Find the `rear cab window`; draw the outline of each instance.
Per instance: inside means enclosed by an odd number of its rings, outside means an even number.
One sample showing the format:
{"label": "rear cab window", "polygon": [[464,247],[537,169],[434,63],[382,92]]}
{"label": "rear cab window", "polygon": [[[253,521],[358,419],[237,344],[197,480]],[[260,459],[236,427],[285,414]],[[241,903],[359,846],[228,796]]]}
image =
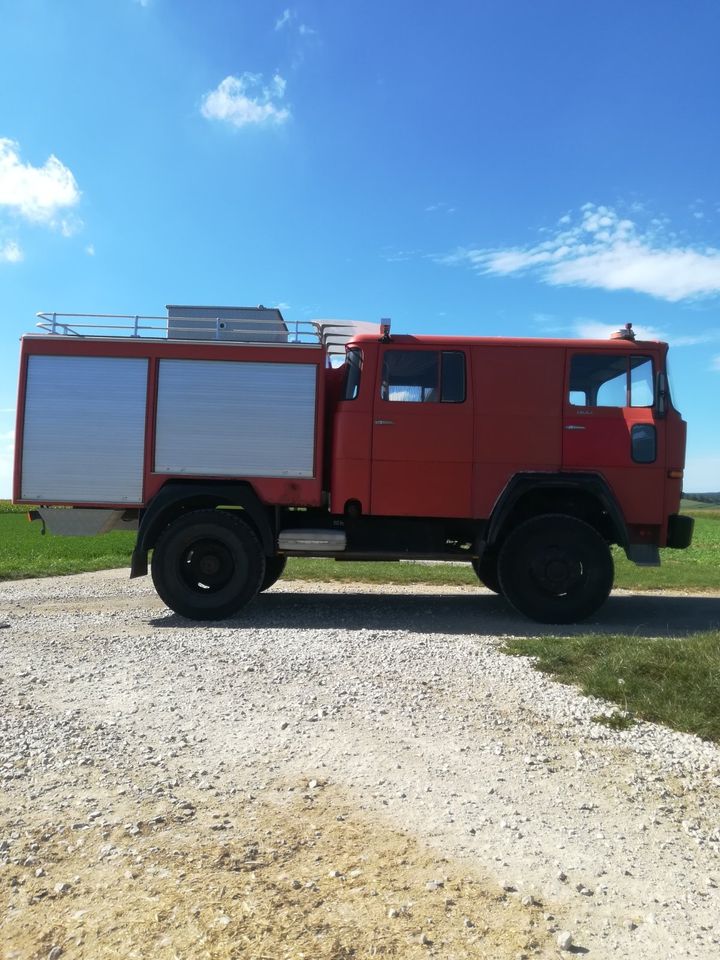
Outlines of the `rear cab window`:
{"label": "rear cab window", "polygon": [[389,349],[384,352],[380,388],[380,399],[391,402],[418,403],[464,403],[466,396],[466,364],[465,353],[461,351],[399,350]]}

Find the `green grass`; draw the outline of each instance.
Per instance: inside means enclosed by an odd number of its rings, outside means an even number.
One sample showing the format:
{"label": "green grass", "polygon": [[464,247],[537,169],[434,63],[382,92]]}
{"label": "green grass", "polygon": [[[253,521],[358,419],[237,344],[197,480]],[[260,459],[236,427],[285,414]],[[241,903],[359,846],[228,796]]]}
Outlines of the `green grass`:
{"label": "green grass", "polygon": [[579,686],[582,692],[617,704],[619,710],[604,722],[621,730],[635,717],[661,723],[715,741],[720,741],[720,630],[692,634],[682,638],[643,638],[635,636],[592,634],[577,636],[553,636],[508,639],[503,650],[508,653],[535,657],[537,669],[550,674],[561,682]]}
{"label": "green grass", "polygon": [[720,495],[719,493],[713,501],[702,501],[684,497],[681,499],[680,512],[684,514],[697,512],[699,510],[711,510],[720,511],[720,499],[717,499]]}
{"label": "green grass", "polygon": [[461,565],[413,563],[409,562],[369,562],[335,561],[330,559],[302,558],[289,558],[284,578],[308,581],[410,584],[459,585],[478,585],[478,581],[470,565],[466,562]]}
{"label": "green grass", "polygon": [[644,590],[686,590],[691,591],[720,590],[720,510],[701,510],[695,516],[695,526],[692,546],[685,550],[661,550],[661,568],[640,568],[629,562],[621,550],[614,548],[614,555],[616,571],[615,580],[616,587]]}
{"label": "green grass", "polygon": [[0,500],[0,514],[10,513],[13,514],[26,514],[30,508],[25,505],[13,505],[10,501],[4,500]]}
{"label": "green grass", "polygon": [[29,523],[24,515],[27,511],[26,507],[18,508],[0,501],[0,579],[17,579],[68,574],[128,566],[134,543],[134,535],[126,532],[117,532],[95,537],[55,537],[51,535],[42,536],[40,522]]}
{"label": "green grass", "polygon": [[[40,536],[40,523],[29,524],[25,519],[26,507],[15,507],[0,500],[0,579],[13,579],[81,572],[128,565],[133,545],[133,534],[115,533],[88,538]],[[695,591],[720,590],[720,510],[702,510],[697,514],[693,546],[684,551],[662,550],[662,566],[658,568],[639,568],[630,563],[619,548],[614,550],[616,568],[615,587],[635,590],[672,590]],[[455,585],[476,585],[477,581],[470,565],[392,563],[337,562],[329,559],[291,558],[285,577],[307,581]]]}
{"label": "green grass", "polygon": [[625,730],[635,725],[636,721],[632,714],[624,710],[615,710],[610,713],[604,714],[599,714],[593,717],[593,721],[614,730]]}

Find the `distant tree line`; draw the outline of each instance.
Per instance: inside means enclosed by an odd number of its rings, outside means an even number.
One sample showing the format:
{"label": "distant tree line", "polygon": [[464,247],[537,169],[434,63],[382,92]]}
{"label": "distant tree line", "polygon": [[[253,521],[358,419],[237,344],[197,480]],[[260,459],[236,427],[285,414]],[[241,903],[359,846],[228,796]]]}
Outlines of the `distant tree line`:
{"label": "distant tree line", "polygon": [[687,493],[683,492],[683,496],[685,499],[704,503],[720,504],[720,492],[710,493]]}

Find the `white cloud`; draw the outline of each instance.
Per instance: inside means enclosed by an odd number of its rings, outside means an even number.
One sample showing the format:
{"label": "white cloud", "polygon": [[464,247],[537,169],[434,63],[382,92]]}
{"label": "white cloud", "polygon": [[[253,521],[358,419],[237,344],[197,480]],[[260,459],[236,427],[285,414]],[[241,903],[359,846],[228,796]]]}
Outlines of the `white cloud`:
{"label": "white cloud", "polygon": [[566,215],[559,220],[559,227],[550,238],[530,246],[493,249],[462,249],[438,261],[451,264],[464,263],[487,275],[533,274],[547,284],[593,287],[608,290],[631,290],[672,302],[720,294],[720,250],[710,247],[681,246],[665,233],[665,223],[655,218],[643,232],[633,220],[621,218],[613,208],[586,203],[574,221]]}
{"label": "white cloud", "polygon": [[0,248],[0,262],[17,263],[23,259],[23,253],[18,243],[14,241],[6,241]]}
{"label": "white cloud", "polygon": [[706,331],[702,333],[678,336],[671,339],[674,346],[693,346],[716,342],[720,341],[720,330],[715,329]]}
{"label": "white cloud", "polygon": [[414,258],[419,254],[419,250],[408,250],[398,249],[392,246],[382,247],[381,254],[380,254],[385,261],[391,263],[408,261]]}
{"label": "white cloud", "polygon": [[94,244],[88,244],[85,248],[85,252],[87,255],[92,257],[95,256],[95,249]]}
{"label": "white cloud", "polygon": [[712,360],[711,369],[720,372],[720,355],[716,355]]}
{"label": "white cloud", "polygon": [[[590,320],[578,320],[574,327],[575,335],[585,339],[595,339],[606,340],[624,324],[620,322],[608,324]],[[668,341],[668,335],[664,332],[652,327],[633,323],[633,331],[638,340],[647,341]]]}
{"label": "white cloud", "polygon": [[610,290],[630,289],[673,302],[720,293],[720,250],[710,250],[703,252],[679,248],[664,250],[653,249],[640,242],[621,243],[555,264],[547,272],[551,283],[598,287]]}
{"label": "white cloud", "polygon": [[[274,31],[280,31],[287,27],[289,30],[297,21],[297,12],[287,7],[275,23]],[[297,23],[297,31],[300,36],[307,37],[316,36],[318,31],[304,23]]]}
{"label": "white cloud", "polygon": [[7,138],[0,138],[0,205],[30,221],[53,226],[62,226],[65,221],[56,222],[58,212],[75,206],[80,201],[80,192],[72,172],[55,156],[51,155],[42,167],[34,167],[21,161],[19,144]]}
{"label": "white cloud", "polygon": [[84,228],[84,222],[78,217],[74,215],[67,216],[58,222],[57,226],[63,236],[68,238],[74,236]]}
{"label": "white cloud", "polygon": [[245,72],[239,77],[227,76],[216,89],[204,96],[201,111],[206,118],[225,121],[237,127],[241,127],[252,124],[260,125],[267,124],[280,125],[291,117],[289,109],[278,104],[285,94],[286,82],[279,74],[275,74],[269,83],[265,85],[262,75]]}

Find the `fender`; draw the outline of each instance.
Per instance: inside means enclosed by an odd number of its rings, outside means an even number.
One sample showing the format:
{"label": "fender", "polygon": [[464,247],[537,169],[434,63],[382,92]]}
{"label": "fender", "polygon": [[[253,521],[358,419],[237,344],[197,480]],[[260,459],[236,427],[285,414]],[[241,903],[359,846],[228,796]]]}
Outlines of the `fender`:
{"label": "fender", "polygon": [[148,571],[147,558],[148,551],[155,545],[160,534],[170,522],[188,510],[217,507],[223,505],[239,507],[246,511],[256,530],[266,555],[273,555],[275,551],[275,534],[269,515],[269,510],[263,505],[250,485],[246,483],[230,483],[226,481],[176,482],[171,481],[161,488],[142,513],[136,542],[131,561],[130,578],[146,575]]}
{"label": "fender", "polygon": [[605,479],[600,474],[584,473],[526,473],[514,475],[507,484],[498,498],[492,511],[485,537],[485,546],[492,546],[497,542],[510,515],[521,498],[528,494],[544,490],[549,491],[576,491],[589,494],[597,500],[608,515],[618,544],[624,548],[630,559],[629,549],[630,545],[626,522],[615,497]]}

